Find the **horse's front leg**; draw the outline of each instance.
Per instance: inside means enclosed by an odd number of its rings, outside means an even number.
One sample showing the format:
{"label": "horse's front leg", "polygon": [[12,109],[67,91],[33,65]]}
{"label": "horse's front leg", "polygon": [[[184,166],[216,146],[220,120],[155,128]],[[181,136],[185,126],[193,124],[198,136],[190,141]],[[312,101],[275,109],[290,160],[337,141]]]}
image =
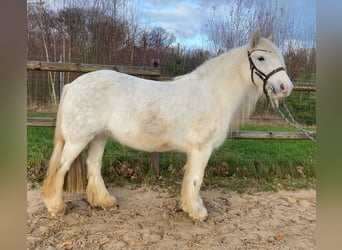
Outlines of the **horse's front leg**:
{"label": "horse's front leg", "polygon": [[203,180],[204,172],[206,166],[212,151],[212,148],[204,148],[200,149],[196,149],[192,150],[188,153],[188,157],[187,162],[185,166],[185,173],[182,186],[181,195],[182,209],[190,215],[193,219],[197,219],[202,221],[206,221],[208,217],[208,213],[206,208],[204,206],[202,200],[199,195],[200,188]]}

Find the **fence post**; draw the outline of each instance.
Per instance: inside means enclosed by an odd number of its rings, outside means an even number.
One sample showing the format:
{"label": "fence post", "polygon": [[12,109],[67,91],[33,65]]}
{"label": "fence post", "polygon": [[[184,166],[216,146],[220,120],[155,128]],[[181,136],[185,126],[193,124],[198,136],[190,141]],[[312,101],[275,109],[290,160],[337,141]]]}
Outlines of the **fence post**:
{"label": "fence post", "polygon": [[159,175],[160,172],[159,167],[159,152],[151,152],[151,161],[157,175]]}

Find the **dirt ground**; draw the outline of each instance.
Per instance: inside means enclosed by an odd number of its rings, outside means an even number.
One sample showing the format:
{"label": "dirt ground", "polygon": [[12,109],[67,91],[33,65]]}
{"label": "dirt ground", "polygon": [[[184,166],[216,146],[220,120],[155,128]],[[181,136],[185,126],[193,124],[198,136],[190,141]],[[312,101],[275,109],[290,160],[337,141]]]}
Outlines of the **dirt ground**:
{"label": "dirt ground", "polygon": [[90,207],[86,201],[84,194],[70,195],[65,196],[68,206],[67,212],[63,217],[51,218],[42,202],[38,188],[31,189],[28,184],[27,199],[27,249],[164,249],[299,249],[316,249],[315,233],[316,223],[316,190],[310,190],[267,192],[263,192],[252,194],[241,194],[221,189],[202,190],[201,195],[209,213],[209,218],[207,222],[195,222],[185,213],[178,209],[180,196],[165,189],[121,187],[109,188],[110,193],[117,197],[120,207],[114,211],[104,211],[100,209]]}

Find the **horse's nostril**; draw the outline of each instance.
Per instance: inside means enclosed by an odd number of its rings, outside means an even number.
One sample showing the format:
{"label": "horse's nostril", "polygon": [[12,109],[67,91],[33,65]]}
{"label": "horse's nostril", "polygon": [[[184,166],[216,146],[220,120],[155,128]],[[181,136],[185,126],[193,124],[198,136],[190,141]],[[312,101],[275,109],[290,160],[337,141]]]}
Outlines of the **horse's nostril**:
{"label": "horse's nostril", "polygon": [[285,83],[281,83],[280,86],[281,91],[284,93],[290,92],[290,88],[289,84]]}

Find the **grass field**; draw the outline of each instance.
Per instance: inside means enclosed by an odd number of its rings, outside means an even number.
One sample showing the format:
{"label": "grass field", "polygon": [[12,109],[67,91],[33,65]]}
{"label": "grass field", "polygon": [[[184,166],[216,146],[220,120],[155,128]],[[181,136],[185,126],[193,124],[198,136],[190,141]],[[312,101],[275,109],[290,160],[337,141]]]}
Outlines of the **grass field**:
{"label": "grass field", "polygon": [[[288,140],[284,141],[268,140],[227,140],[221,147],[213,152],[206,169],[203,187],[214,187],[218,186],[242,192],[251,192],[259,190],[276,190],[280,188],[289,189],[307,188],[315,186],[316,174],[316,144],[311,141],[300,141]],[[160,153],[160,176],[156,176],[151,165],[149,153],[133,150],[122,146],[112,140],[108,140],[103,159],[103,173],[106,183],[113,183],[117,185],[128,184],[144,184],[169,186],[180,185],[183,173],[183,169],[186,159],[185,154],[174,152]],[[27,127],[27,166],[28,180],[35,182],[41,182],[46,172],[47,164],[52,152],[54,128],[46,127]],[[239,130],[287,131],[293,129],[267,126],[246,125]]]}

